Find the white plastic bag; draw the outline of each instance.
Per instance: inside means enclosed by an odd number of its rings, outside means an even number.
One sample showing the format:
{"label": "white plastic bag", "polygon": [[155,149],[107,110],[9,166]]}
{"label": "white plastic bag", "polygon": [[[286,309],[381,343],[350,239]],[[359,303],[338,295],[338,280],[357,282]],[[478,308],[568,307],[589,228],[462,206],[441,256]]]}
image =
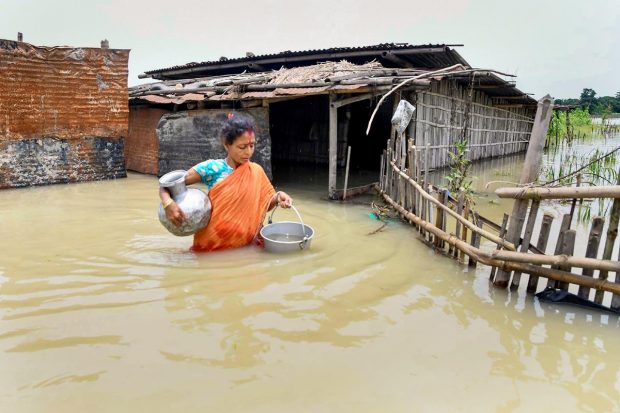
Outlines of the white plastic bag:
{"label": "white plastic bag", "polygon": [[403,99],[399,103],[396,110],[393,115],[391,122],[394,127],[399,134],[403,134],[406,129],[412,118],[414,111],[417,109],[407,101]]}

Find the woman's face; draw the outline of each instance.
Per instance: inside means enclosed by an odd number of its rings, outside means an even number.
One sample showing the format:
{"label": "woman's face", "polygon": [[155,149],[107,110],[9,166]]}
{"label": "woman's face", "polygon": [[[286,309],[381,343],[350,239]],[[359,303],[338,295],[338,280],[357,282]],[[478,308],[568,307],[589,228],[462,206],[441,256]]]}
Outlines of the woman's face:
{"label": "woman's face", "polygon": [[254,132],[247,131],[235,138],[232,144],[224,144],[227,151],[229,159],[233,162],[235,167],[240,165],[249,161],[254,152],[256,140]]}

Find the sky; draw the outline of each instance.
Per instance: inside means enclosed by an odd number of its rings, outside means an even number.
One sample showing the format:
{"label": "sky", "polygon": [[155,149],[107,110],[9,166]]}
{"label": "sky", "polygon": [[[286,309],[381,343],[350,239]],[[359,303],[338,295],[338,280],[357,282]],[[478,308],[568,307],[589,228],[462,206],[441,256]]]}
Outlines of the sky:
{"label": "sky", "polygon": [[393,0],[389,1],[313,0],[198,1],[122,0],[0,0],[0,38],[17,40],[17,32],[23,32],[24,41],[39,46],[60,46],[99,47],[101,40],[108,39],[111,48],[130,49],[128,82],[130,86],[151,81],[138,79],[138,73],[194,62],[243,57],[247,51],[259,54],[338,47],[350,47],[389,43],[431,44],[464,44],[456,49],[473,67],[496,70],[517,75],[517,88],[538,98],[548,93],[555,98],[578,97],[584,88],[594,89],[598,96],[612,96],[620,91],[620,0],[522,0],[509,2],[501,0]]}

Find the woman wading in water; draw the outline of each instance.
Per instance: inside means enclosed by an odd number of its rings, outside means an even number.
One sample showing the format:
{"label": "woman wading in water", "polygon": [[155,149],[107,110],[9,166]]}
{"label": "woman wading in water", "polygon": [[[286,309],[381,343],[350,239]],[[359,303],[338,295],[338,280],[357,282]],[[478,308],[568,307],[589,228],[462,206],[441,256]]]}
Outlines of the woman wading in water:
{"label": "woman wading in water", "polygon": [[[289,208],[294,200],[283,191],[276,192],[261,166],[249,160],[255,151],[256,139],[253,120],[247,116],[236,113],[229,115],[221,131],[221,139],[227,154],[226,159],[210,159],[196,165],[187,172],[185,179],[186,186],[202,181],[209,189],[208,193],[212,206],[212,213],[208,226],[194,235],[192,251],[211,251],[238,247],[250,244],[258,233],[266,212],[278,205],[283,208]],[[183,211],[178,206],[165,188],[160,188],[160,197],[168,219],[177,226],[181,224],[185,218]]]}

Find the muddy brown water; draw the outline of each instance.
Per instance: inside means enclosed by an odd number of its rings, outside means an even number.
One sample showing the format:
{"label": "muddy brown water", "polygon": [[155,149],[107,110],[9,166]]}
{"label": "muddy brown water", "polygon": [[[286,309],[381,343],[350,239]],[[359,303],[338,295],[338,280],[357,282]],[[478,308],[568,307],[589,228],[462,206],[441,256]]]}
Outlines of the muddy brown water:
{"label": "muddy brown water", "polygon": [[[157,179],[133,173],[123,180],[0,191],[0,412],[167,412],[171,411],[282,412],[494,412],[575,411],[596,412],[620,410],[620,334],[618,317],[588,310],[538,302],[534,298],[490,287],[485,272],[473,271],[429,250],[410,227],[395,219],[375,235],[368,235],[382,224],[369,216],[371,196],[344,204],[324,201],[325,183],[310,175],[296,175],[280,183],[293,197],[304,220],[317,231],[310,251],[276,256],[254,247],[197,255],[188,250],[192,239],[172,237],[157,221]],[[275,220],[296,220],[292,212],[279,210]]]}

